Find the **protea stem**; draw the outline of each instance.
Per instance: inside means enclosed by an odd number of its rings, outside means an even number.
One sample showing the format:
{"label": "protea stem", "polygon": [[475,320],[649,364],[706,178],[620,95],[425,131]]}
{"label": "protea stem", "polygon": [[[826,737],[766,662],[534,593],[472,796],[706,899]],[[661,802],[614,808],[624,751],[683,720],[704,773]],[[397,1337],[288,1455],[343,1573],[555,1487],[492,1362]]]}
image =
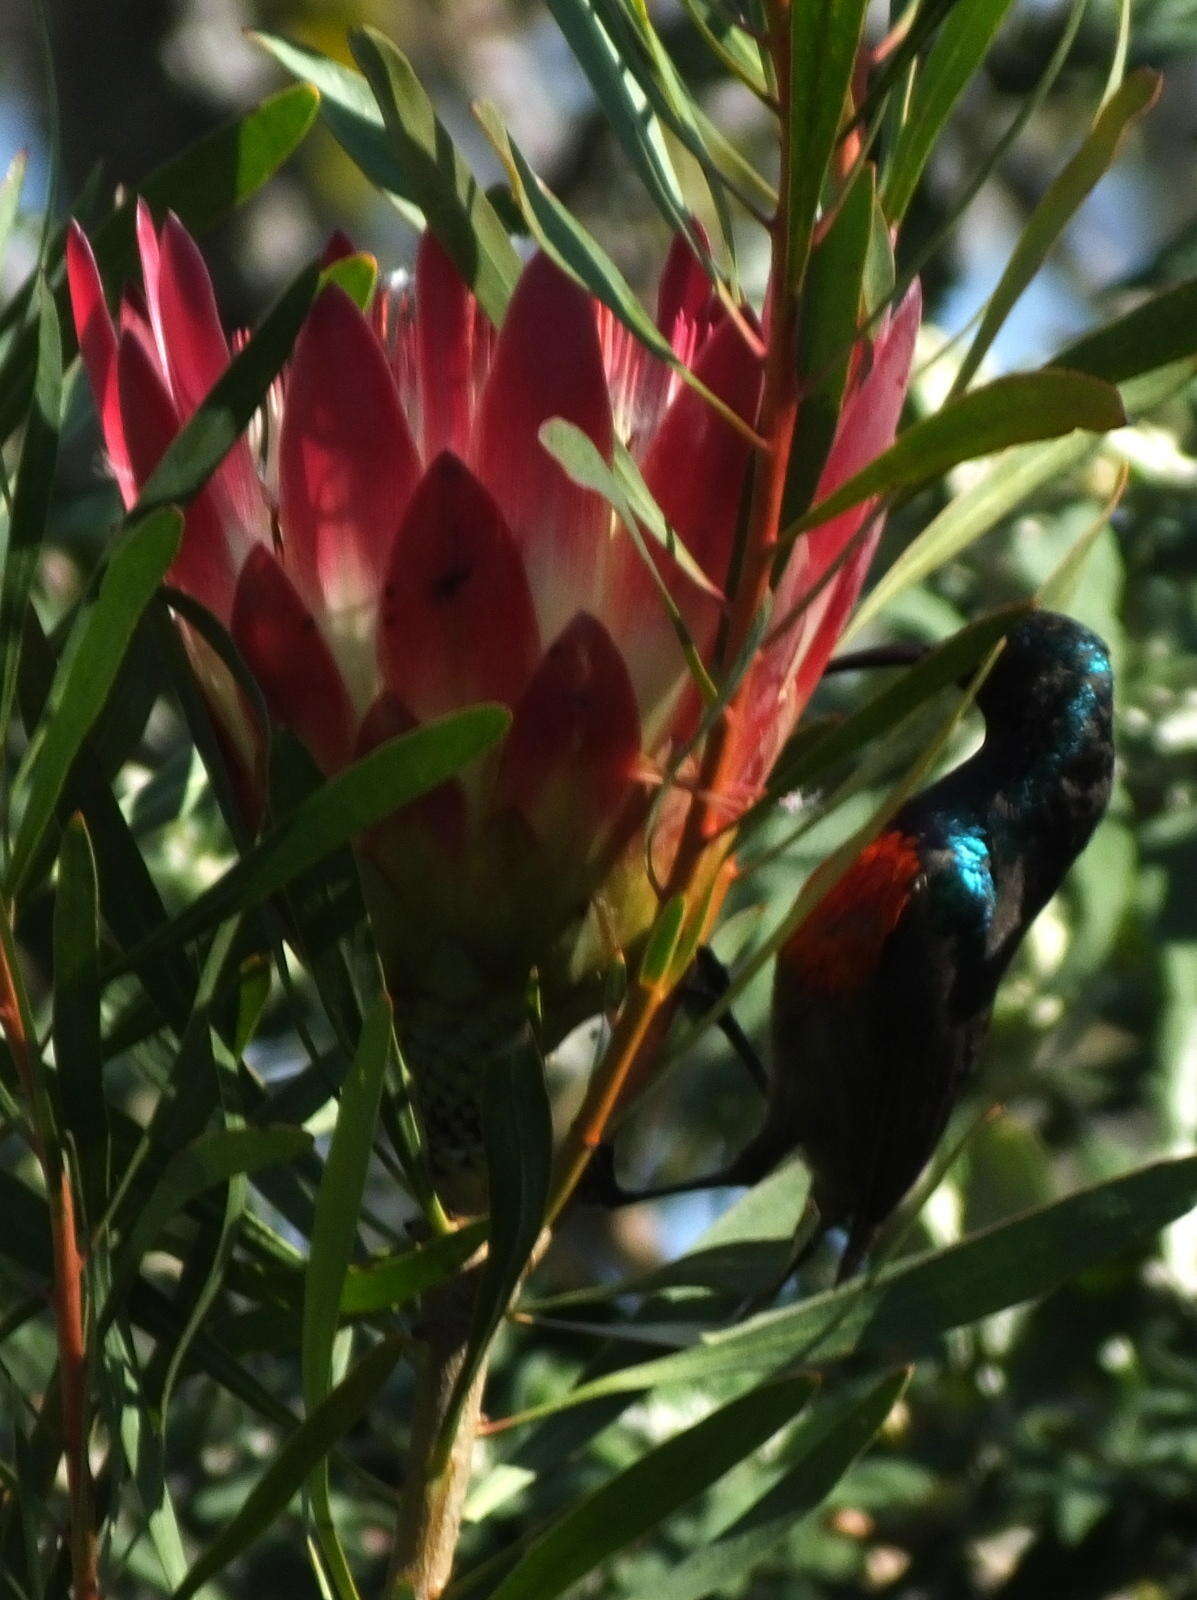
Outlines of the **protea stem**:
{"label": "protea stem", "polygon": [[[477,1269],[471,1269],[426,1297],[421,1326],[423,1353],[417,1369],[417,1385],[410,1443],[386,1594],[389,1600],[438,1600],[450,1577],[468,1485],[486,1375],[486,1362],[482,1364],[455,1419],[450,1419],[450,1408],[466,1353]],[[445,1429],[452,1424],[452,1438],[445,1438]]]}
{"label": "protea stem", "polygon": [[[790,11],[786,0],[771,4],[769,38],[779,95],[781,160],[778,208],[770,223],[773,251],[765,324],[768,334],[759,429],[763,446],[756,454],[748,520],[737,582],[719,652],[720,663],[726,667],[740,656],[769,591],[777,549],[790,451],[799,403],[795,358],[800,286],[789,264],[789,164]],[[666,1031],[673,1001],[668,991],[640,988],[626,999],[608,1050],[568,1136],[559,1161],[549,1220],[554,1221],[576,1186],[613,1113],[632,1087],[644,1083]],[[715,881],[707,916],[713,920],[729,880],[710,854],[728,834],[721,804],[731,771],[737,706],[735,697],[708,738],[689,810],[662,899],[682,893],[694,904],[696,886]]]}
{"label": "protea stem", "polygon": [[[750,505],[739,571],[719,652],[720,664],[725,668],[739,658],[769,592],[776,555],[790,451],[799,406],[796,349],[801,284],[790,262],[788,204],[791,152],[789,128],[791,10],[786,0],[776,0],[770,5],[769,48],[773,61],[779,100],[780,173],[777,210],[771,221],[772,259],[765,324],[767,332],[763,393],[758,428],[765,446],[755,457]],[[728,786],[739,696],[734,697],[707,739],[693,796],[664,896],[687,892],[713,839],[726,832],[726,817],[721,814],[720,801]]]}

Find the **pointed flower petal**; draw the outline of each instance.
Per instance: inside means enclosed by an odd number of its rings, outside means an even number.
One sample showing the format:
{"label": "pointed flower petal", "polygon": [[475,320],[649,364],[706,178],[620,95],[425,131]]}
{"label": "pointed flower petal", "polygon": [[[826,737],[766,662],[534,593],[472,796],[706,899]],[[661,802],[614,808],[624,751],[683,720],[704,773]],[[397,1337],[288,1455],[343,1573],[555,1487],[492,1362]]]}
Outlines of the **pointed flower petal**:
{"label": "pointed flower petal", "polygon": [[525,815],[544,843],[568,856],[579,850],[593,854],[595,842],[613,831],[629,804],[640,754],[640,726],[634,694],[622,659],[606,629],[593,617],[580,612],[547,652],[519,704],[504,748],[497,794],[498,803],[515,805]]}
{"label": "pointed flower petal", "polygon": [[302,740],[324,772],[332,774],[352,758],[357,726],[348,693],[314,617],[303,603],[277,559],[261,544],[252,549],[241,573],[232,610],[231,634],[263,691],[272,714]]}
{"label": "pointed flower petal", "polygon": [[[179,430],[179,416],[144,335],[131,325],[122,333],[117,356],[117,377],[122,427],[130,445],[132,478],[138,488],[146,482]],[[186,506],[184,532],[180,550],[168,573],[171,581],[206,606],[225,623],[230,616],[234,575],[223,527],[209,488],[204,488]]]}
{"label": "pointed flower petal", "polygon": [[66,245],[67,278],[76,333],[100,423],[106,449],[126,507],[133,505],[136,492],[121,419],[117,375],[117,336],[104,299],[103,287],[90,243],[79,225],[72,220],[68,227]]}
{"label": "pointed flower petal", "polygon": [[[468,829],[468,806],[464,789],[459,781],[452,778],[401,809],[375,832],[375,839],[385,855],[387,846],[396,846],[402,850],[410,846],[410,837],[404,838],[405,831],[413,823],[426,829],[444,851],[455,853],[464,848]],[[389,739],[412,731],[420,722],[390,691],[384,690],[363,718],[354,750],[354,759],[358,759]]]}
{"label": "pointed flower petal", "polygon": [[524,270],[508,309],[480,406],[475,445],[475,469],[496,500],[523,553],[543,639],[555,637],[578,609],[596,610],[606,552],[607,510],[600,497],[575,485],[541,444],[537,433],[547,419],[561,416],[584,431],[609,461],[613,442],[612,416],[591,298],[544,255],[535,256]]}
{"label": "pointed flower petal", "polygon": [[375,334],[349,297],[335,285],[326,288],[315,303],[296,344],[287,386],[279,449],[280,519],[287,565],[308,605],[329,614],[372,605],[405,507],[418,476],[418,461],[391,373]]}
{"label": "pointed flower petal", "polygon": [[[743,742],[745,783],[760,784],[819,679],[863,583],[882,531],[880,519],[873,521],[875,502],[853,508],[804,536],[794,550],[778,588],[773,613],[783,631],[763,653],[754,670],[751,694],[740,735]],[[892,444],[905,396],[921,313],[921,299],[916,282],[873,347],[871,367],[846,402],[815,499],[823,498]],[[860,538],[837,571],[788,627],[784,623],[859,534]]]}
{"label": "pointed flower petal", "polygon": [[476,302],[434,234],[427,229],[421,239],[415,268],[415,300],[418,337],[419,392],[424,460],[431,461],[445,449],[464,457],[467,452],[472,420],[476,366],[475,347],[481,315]]}
{"label": "pointed flower petal", "polygon": [[520,554],[492,498],[457,456],[445,451],[433,463],[410,501],[386,577],[380,614],[380,660],[384,678],[399,699],[423,720],[486,699],[514,705],[531,677],[539,652],[535,617]]}

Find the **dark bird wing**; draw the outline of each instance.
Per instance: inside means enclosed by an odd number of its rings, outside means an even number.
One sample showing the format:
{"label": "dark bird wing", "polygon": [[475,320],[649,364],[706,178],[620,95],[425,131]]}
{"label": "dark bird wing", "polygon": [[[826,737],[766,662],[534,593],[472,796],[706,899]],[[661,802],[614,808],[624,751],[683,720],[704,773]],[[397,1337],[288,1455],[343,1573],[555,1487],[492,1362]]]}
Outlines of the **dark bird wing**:
{"label": "dark bird wing", "polygon": [[927,1163],[985,1033],[992,995],[969,992],[961,975],[981,971],[993,891],[984,862],[960,851],[959,841],[933,843],[892,830],[869,846],[779,955],[774,994],[774,1072],[770,1113],[761,1136],[800,1145],[812,1170],[814,1197],[826,1221],[847,1224],[852,1265]]}

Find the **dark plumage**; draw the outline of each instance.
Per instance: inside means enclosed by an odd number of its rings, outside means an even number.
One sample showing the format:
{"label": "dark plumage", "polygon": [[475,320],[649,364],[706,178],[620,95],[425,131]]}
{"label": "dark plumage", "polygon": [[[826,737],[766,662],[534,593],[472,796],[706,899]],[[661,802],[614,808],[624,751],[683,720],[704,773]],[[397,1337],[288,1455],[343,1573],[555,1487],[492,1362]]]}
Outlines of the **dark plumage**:
{"label": "dark plumage", "polygon": [[1015,628],[977,698],[987,731],[974,756],[902,807],[779,953],[774,988],[769,1103],[764,1127],[734,1164],[732,1176],[766,1170],[797,1145],[812,1168],[814,1197],[825,1223],[843,1223],[850,1234],[840,1275],[853,1271],[883,1221],[914,1182],[932,1152],[984,1039],[997,986],[1032,921],[1054,893],[1106,810],[1112,779],[1112,677],[1107,650],[1094,634],[1065,617],[1039,611]]}
{"label": "dark plumage", "polygon": [[[609,1147],[598,1152],[588,1191],[610,1205],[707,1186],[754,1182],[797,1148],[808,1162],[822,1223],[848,1228],[840,1278],[855,1270],[880,1226],[918,1177],[937,1143],[984,1040],[997,987],[1024,935],[1088,841],[1108,805],[1113,769],[1111,668],[1105,645],[1093,633],[1066,617],[1036,611],[1014,629],[977,697],[986,733],[976,754],[901,808],[778,953],[775,975],[766,1116],[760,1131],[724,1173],[634,1194],[618,1186]],[[700,1010],[721,992],[709,957],[695,980]],[[911,657],[901,647],[849,658],[852,666],[891,664]],[[730,1036],[740,1054],[747,1041]]]}

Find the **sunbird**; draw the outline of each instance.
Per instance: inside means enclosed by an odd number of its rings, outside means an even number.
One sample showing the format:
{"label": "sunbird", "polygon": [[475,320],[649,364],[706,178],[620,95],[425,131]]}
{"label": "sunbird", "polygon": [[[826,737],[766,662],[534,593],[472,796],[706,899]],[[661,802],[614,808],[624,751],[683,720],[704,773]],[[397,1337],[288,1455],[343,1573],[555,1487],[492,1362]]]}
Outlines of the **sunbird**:
{"label": "sunbird", "polygon": [[[699,1181],[631,1195],[614,1183],[609,1156],[598,1177],[608,1200],[619,1203],[683,1189],[755,1182],[797,1149],[812,1172],[812,1194],[823,1230],[838,1225],[848,1233],[838,1278],[849,1277],[864,1260],[879,1228],[922,1173],[975,1066],[988,1029],[997,987],[1033,921],[1063,881],[1107,809],[1113,779],[1113,679],[1108,649],[1093,632],[1065,616],[1036,610],[1012,630],[975,700],[986,725],[982,744],[970,758],[903,805],[779,950],[775,966],[765,1116],[759,1132],[723,1172]],[[885,652],[870,652],[843,665],[878,664]]]}

